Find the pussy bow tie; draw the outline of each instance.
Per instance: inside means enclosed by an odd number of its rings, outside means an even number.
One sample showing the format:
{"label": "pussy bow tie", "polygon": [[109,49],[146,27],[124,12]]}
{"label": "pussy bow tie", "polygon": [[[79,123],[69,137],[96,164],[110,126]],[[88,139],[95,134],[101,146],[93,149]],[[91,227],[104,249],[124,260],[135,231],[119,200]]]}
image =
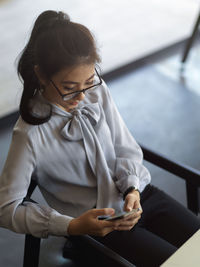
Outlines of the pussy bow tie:
{"label": "pussy bow tie", "polygon": [[62,136],[69,140],[73,141],[77,141],[83,139],[84,131],[84,127],[88,128],[88,119],[92,126],[94,126],[98,123],[100,116],[100,111],[99,104],[97,103],[93,103],[83,106],[83,107],[72,112],[71,117],[61,131]]}
{"label": "pussy bow tie", "polygon": [[122,210],[123,203],[116,187],[111,176],[102,147],[97,136],[95,131],[94,126],[97,125],[100,119],[101,111],[98,103],[92,103],[74,111],[71,115],[71,117],[62,130],[61,133],[65,138],[72,141],[79,140],[83,139],[84,146],[87,157],[91,168],[94,174],[97,178],[97,186],[98,190],[96,207],[98,208],[113,207]]}

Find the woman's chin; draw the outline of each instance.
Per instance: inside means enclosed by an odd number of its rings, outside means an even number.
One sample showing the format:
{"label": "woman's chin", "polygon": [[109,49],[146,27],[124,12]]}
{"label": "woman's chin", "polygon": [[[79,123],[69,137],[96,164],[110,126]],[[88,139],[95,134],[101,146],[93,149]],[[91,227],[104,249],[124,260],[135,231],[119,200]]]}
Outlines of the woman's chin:
{"label": "woman's chin", "polygon": [[68,109],[70,111],[74,110],[78,105],[78,103],[76,104],[71,104],[66,107],[66,109]]}

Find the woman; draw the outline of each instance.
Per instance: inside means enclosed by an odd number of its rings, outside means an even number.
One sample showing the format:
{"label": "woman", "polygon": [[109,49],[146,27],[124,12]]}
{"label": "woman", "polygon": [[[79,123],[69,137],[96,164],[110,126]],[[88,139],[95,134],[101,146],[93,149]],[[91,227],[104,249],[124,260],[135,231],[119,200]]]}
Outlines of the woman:
{"label": "woman", "polygon": [[[64,236],[89,234],[138,266],[158,266],[163,262],[196,231],[199,229],[200,223],[192,213],[158,189],[150,185],[150,175],[142,162],[143,158],[142,151],[126,127],[112,99],[107,86],[100,76],[97,63],[101,61],[97,51],[94,38],[89,30],[85,26],[71,21],[68,15],[62,12],[45,11],[36,19],[29,41],[22,54],[18,66],[18,72],[23,81],[24,87],[20,105],[20,116],[13,130],[12,141],[6,162],[0,180],[0,226],[4,227],[19,233],[30,233],[35,236],[46,238],[50,235]],[[44,206],[24,201],[31,179],[35,179],[41,191],[49,206]],[[122,211],[130,211],[135,208],[140,210],[126,217],[113,221],[99,220],[99,216],[112,215]]]}

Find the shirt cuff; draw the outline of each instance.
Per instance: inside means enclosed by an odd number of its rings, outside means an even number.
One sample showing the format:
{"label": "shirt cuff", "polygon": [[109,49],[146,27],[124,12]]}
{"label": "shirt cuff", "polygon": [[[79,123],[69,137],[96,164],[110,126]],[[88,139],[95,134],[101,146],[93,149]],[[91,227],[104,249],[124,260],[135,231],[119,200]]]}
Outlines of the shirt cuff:
{"label": "shirt cuff", "polygon": [[134,186],[138,188],[140,187],[140,182],[139,177],[138,177],[134,175],[131,175],[121,178],[115,182],[121,193],[124,195],[124,194],[129,187]]}
{"label": "shirt cuff", "polygon": [[48,233],[49,235],[60,236],[69,236],[68,231],[68,227],[71,220],[74,219],[73,217],[65,215],[63,215],[55,211],[52,211],[49,222]]}

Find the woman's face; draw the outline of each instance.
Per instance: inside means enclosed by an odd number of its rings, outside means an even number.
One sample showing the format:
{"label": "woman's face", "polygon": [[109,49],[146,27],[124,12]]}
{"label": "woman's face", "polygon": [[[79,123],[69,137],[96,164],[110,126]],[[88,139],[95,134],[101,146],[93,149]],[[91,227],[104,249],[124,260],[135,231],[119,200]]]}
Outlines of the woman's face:
{"label": "woman's face", "polygon": [[[74,91],[78,91],[88,87],[92,84],[94,78],[93,77],[95,73],[95,64],[82,64],[70,69],[64,69],[60,71],[51,77],[51,81],[49,80],[42,79],[41,75],[40,75],[38,66],[35,66],[35,70],[36,74],[40,81],[45,87],[43,95],[46,99],[52,103],[57,105],[64,110],[68,112],[77,106],[79,102],[83,100],[85,96],[82,92],[75,97],[69,100],[64,101],[58,91],[59,90],[61,94],[65,94],[70,93]],[[54,87],[57,86],[58,90]]]}

